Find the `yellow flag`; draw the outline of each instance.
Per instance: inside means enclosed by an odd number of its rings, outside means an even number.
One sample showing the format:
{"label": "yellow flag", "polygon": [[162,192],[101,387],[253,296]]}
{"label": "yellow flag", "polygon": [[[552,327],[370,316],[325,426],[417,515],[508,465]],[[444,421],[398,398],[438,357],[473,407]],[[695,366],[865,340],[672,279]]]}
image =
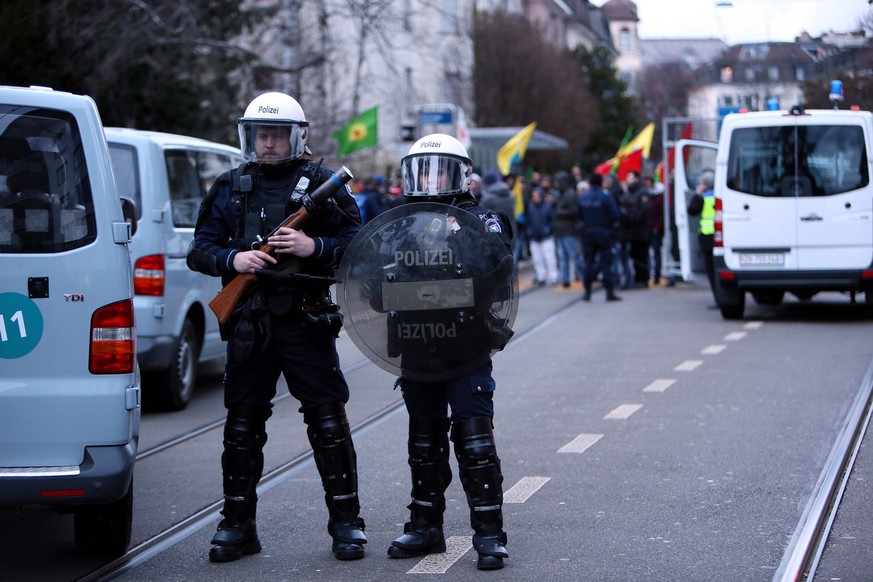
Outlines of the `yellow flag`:
{"label": "yellow flag", "polygon": [[517,219],[524,214],[524,197],[521,176],[517,176],[514,183],[512,191],[514,200],[514,217]]}
{"label": "yellow flag", "polygon": [[649,123],[639,134],[626,144],[622,146],[616,154],[615,158],[619,159],[630,154],[636,150],[642,149],[644,158],[649,158],[654,132],[654,123]]}
{"label": "yellow flag", "polygon": [[519,163],[523,160],[529,142],[536,128],[537,122],[533,122],[507,141],[500,149],[497,154],[496,159],[499,170],[504,176],[509,174],[513,163]]}

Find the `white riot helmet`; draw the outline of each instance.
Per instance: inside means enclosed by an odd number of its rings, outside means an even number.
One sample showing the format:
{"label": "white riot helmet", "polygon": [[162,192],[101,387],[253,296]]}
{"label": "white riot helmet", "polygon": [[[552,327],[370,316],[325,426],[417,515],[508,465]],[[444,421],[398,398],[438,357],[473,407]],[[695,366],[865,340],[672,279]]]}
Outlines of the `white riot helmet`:
{"label": "white riot helmet", "polygon": [[472,172],[472,162],[464,146],[454,137],[444,134],[431,134],[420,139],[412,146],[409,153],[401,159],[401,170],[404,196],[430,196],[434,197],[455,195],[469,192]]}
{"label": "white riot helmet", "polygon": [[[289,95],[278,92],[269,92],[256,97],[247,107],[243,116],[238,122],[241,152],[244,158],[249,161],[259,163],[275,164],[296,159],[308,152],[306,145],[309,124],[299,103]],[[258,143],[259,135],[262,141],[259,155]]]}

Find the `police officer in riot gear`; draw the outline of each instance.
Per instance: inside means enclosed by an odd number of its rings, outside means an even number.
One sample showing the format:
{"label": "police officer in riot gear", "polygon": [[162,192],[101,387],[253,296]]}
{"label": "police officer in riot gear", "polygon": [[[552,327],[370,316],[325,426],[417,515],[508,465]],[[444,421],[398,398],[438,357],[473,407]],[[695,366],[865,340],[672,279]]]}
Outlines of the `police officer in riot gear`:
{"label": "police officer in riot gear", "polygon": [[[266,93],[253,100],[238,123],[241,149],[247,163],[218,177],[202,205],[188,262],[191,269],[222,278],[225,285],[239,273],[256,273],[264,275],[221,330],[229,345],[225,381],[226,420],[221,461],[225,499],[222,515],[209,555],[211,562],[232,561],[261,550],[256,528],[256,487],[263,472],[266,426],[280,373],[284,375],[291,394],[299,400],[316,464],[322,479],[329,516],[328,531],[333,540],[332,550],[338,560],[362,559],[366,539],[357,492],[356,456],[344,407],[350,392],[340,369],[335,341],[341,322],[329,295],[334,271],[345,248],[360,228],[357,207],[346,186],[319,208],[309,209],[309,219],[300,230],[282,227],[273,232],[283,219],[297,210],[303,197],[331,177],[333,173],[310,160],[306,144],[309,125],[298,102],[284,93]],[[275,249],[276,258],[258,249],[266,240]]]}
{"label": "police officer in riot gear", "polygon": [[[408,462],[411,469],[412,485],[409,521],[404,525],[404,533],[390,544],[388,555],[393,558],[407,558],[446,551],[443,529],[444,493],[452,478],[449,460],[449,437],[453,443],[460,476],[469,504],[474,547],[478,553],[478,568],[485,570],[500,569],[508,556],[502,516],[502,474],[492,429],[494,383],[490,357],[484,357],[472,371],[446,379],[416,379],[403,372],[398,380],[409,416]],[[436,202],[462,208],[480,219],[481,230],[498,237],[506,247],[507,258],[511,259],[511,227],[507,218],[501,213],[479,207],[469,190],[472,163],[463,145],[451,136],[433,133],[417,141],[401,162],[403,189],[410,202]],[[498,342],[500,349],[508,338],[507,334]],[[490,346],[484,346],[486,356]]]}

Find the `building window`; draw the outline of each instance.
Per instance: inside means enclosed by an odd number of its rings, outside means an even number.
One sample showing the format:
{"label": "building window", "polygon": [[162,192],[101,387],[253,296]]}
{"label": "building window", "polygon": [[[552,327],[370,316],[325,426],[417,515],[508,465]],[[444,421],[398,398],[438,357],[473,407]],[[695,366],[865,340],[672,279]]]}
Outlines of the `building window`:
{"label": "building window", "polygon": [[462,89],[463,85],[461,77],[458,73],[447,72],[445,76],[445,86],[444,88],[446,100],[451,103],[462,103],[463,97],[463,93]]}
{"label": "building window", "polygon": [[721,69],[721,73],[720,75],[722,83],[731,83],[733,79],[733,70],[731,66],[726,66]]}
{"label": "building window", "polygon": [[406,32],[411,32],[412,28],[412,13],[411,0],[403,0],[402,11],[402,15],[403,27]]}
{"label": "building window", "polygon": [[779,68],[776,66],[769,66],[768,69],[768,79],[771,81],[779,81]]}
{"label": "building window", "polygon": [[404,100],[407,106],[406,112],[409,116],[414,115],[414,107],[412,104],[418,99],[414,92],[414,82],[412,68],[407,67],[404,71]]}
{"label": "building window", "polygon": [[458,34],[459,30],[458,8],[458,4],[457,0],[443,0],[442,4],[441,34]]}
{"label": "building window", "polygon": [[632,83],[633,79],[632,77],[632,73],[628,71],[620,72],[619,76],[621,80],[625,85],[626,89],[626,93],[632,93]]}
{"label": "building window", "polygon": [[802,66],[797,66],[795,70],[795,79],[800,82],[802,82],[806,80],[806,72],[804,67]]}
{"label": "building window", "polygon": [[631,48],[631,37],[630,30],[626,28],[622,28],[619,33],[619,48],[621,52],[628,52]]}

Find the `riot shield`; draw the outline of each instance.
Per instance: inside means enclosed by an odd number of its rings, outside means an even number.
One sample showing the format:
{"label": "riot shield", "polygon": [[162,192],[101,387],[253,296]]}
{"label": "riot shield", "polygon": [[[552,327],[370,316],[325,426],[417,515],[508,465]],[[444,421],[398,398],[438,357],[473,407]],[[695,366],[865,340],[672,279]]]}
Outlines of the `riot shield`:
{"label": "riot shield", "polygon": [[380,215],[365,225],[346,250],[337,274],[337,301],[346,317],[344,327],[358,348],[374,363],[389,372],[416,380],[435,381],[454,378],[474,370],[509,341],[517,312],[518,280],[512,256],[498,235],[487,231],[486,224],[470,212],[443,204],[424,202],[401,205]]}

